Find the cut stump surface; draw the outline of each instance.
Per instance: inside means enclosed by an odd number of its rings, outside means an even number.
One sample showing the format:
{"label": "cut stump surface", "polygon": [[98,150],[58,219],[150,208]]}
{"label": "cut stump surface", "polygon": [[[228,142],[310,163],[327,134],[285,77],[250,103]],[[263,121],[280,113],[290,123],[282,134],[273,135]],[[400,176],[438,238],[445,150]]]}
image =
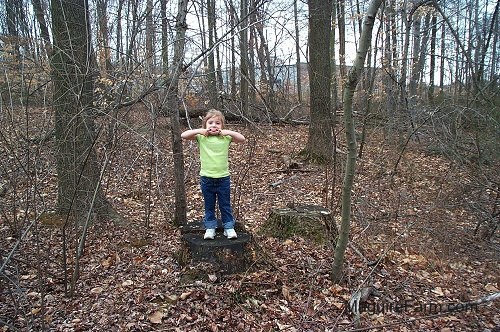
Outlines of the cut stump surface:
{"label": "cut stump surface", "polygon": [[309,239],[317,243],[324,243],[327,241],[332,241],[338,236],[338,232],[336,224],[330,209],[315,205],[290,205],[286,207],[272,209],[268,218],[261,230],[264,234],[282,239],[286,239],[294,236],[298,236]]}

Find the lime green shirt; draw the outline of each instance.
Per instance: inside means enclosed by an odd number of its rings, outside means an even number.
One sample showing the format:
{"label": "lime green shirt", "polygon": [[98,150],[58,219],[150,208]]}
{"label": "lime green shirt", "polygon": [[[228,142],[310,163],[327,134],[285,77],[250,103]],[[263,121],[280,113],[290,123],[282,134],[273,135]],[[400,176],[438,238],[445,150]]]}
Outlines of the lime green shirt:
{"label": "lime green shirt", "polygon": [[206,136],[199,134],[196,137],[200,151],[200,158],[201,164],[200,175],[212,178],[220,178],[229,176],[229,163],[228,159],[229,151],[229,146],[232,140],[232,136]]}

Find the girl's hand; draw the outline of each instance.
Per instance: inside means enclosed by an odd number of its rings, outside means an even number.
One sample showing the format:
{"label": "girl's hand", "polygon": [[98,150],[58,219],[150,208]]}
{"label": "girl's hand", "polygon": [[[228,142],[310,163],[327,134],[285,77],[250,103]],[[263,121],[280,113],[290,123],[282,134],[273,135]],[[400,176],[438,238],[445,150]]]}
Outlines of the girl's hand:
{"label": "girl's hand", "polygon": [[216,136],[221,134],[221,130],[219,128],[213,127],[212,128],[208,128],[206,134],[208,136]]}

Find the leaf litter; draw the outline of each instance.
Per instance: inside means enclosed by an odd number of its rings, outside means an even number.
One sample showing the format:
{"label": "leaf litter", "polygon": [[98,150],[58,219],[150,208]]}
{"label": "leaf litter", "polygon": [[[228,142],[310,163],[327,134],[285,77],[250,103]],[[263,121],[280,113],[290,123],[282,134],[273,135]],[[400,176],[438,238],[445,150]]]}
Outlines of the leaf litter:
{"label": "leaf litter", "polygon": [[[181,232],[170,223],[174,201],[172,164],[168,130],[161,131],[157,143],[158,154],[154,166],[151,191],[146,190],[150,160],[141,138],[124,134],[118,144],[119,157],[112,165],[106,179],[107,197],[128,222],[124,224],[104,223],[91,225],[74,298],[65,297],[61,270],[60,235],[56,229],[39,228],[40,241],[48,248],[44,272],[40,273],[31,258],[22,267],[20,279],[26,297],[23,305],[30,308],[30,316],[14,311],[12,302],[0,301],[0,319],[7,323],[3,329],[44,328],[56,331],[96,331],[100,330],[133,331],[347,331],[380,326],[379,331],[497,331],[500,324],[498,300],[476,307],[462,308],[460,305],[499,291],[498,243],[496,238],[484,241],[472,235],[477,216],[462,203],[470,197],[457,195],[457,188],[464,188],[464,171],[442,158],[431,156],[414,145],[405,155],[397,173],[391,173],[396,151],[375,132],[369,134],[364,158],[359,160],[353,194],[353,216],[349,247],[346,254],[343,280],[337,285],[329,279],[334,251],[330,244],[319,245],[298,236],[285,240],[259,235],[257,230],[265,222],[271,208],[296,203],[327,205],[338,215],[342,164],[338,165],[336,183],[331,180],[333,170],[317,165],[301,164],[308,172],[293,170],[276,172],[283,169],[281,155],[297,157],[307,141],[308,128],[304,126],[262,126],[258,133],[250,127],[229,125],[249,138],[245,145],[233,145],[230,152],[235,210],[238,220],[253,234],[257,246],[255,262],[248,271],[228,276],[203,267],[191,275],[197,264],[181,265],[175,257],[181,245]],[[186,184],[189,220],[202,220],[202,200],[198,185],[196,147],[185,141]],[[358,317],[350,310],[348,302],[356,292],[365,287],[373,287],[377,294],[368,297]],[[4,248],[12,248],[12,242],[3,226],[1,243]],[[19,252],[35,254],[34,248],[23,242]],[[55,177],[53,172],[44,187],[54,189]],[[39,279],[44,281],[43,292],[39,290]],[[149,226],[145,227],[148,210]]]}

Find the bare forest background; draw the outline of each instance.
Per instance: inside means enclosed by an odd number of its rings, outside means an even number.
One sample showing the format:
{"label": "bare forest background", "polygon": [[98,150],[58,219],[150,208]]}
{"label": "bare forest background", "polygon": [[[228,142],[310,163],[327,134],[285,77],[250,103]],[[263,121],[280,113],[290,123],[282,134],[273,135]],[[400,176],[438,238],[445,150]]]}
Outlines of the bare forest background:
{"label": "bare forest background", "polygon": [[[325,245],[328,280],[337,291],[347,293],[364,288],[364,282],[349,284],[350,256],[368,256],[354,247],[352,231],[368,230],[365,212],[381,202],[366,202],[360,188],[383,182],[391,186],[392,208],[377,210],[389,219],[419,214],[423,210],[402,204],[412,194],[397,183],[406,173],[414,182],[423,167],[432,166],[434,173],[425,190],[440,192],[427,203],[438,206],[444,186],[452,178],[461,189],[461,200],[443,203],[467,209],[466,223],[455,226],[498,256],[500,108],[500,1],[470,0],[379,1],[265,0],[132,0],[3,0],[0,5],[0,324],[4,330],[69,328],[92,329],[112,322],[85,320],[76,315],[69,321],[54,312],[77,312],[71,299],[98,296],[103,292],[88,279],[98,269],[121,265],[119,255],[98,251],[98,243],[126,241],[133,252],[154,247],[155,238],[161,238],[161,251],[153,255],[160,275],[174,279],[186,271],[175,255],[180,245],[178,227],[202,217],[196,181],[196,151],[190,143],[181,143],[180,131],[201,125],[200,117],[211,107],[223,111],[229,124],[249,138],[245,146],[236,148],[231,161],[233,172],[233,209],[249,230],[258,230],[271,207],[299,202],[324,205],[336,214],[335,225],[325,225],[330,238]],[[137,317],[117,327],[146,331],[171,318],[157,304],[170,301],[157,294],[135,296]],[[264,321],[263,330],[305,328],[309,322],[303,319],[284,323],[276,317]],[[321,323],[335,330],[340,322],[359,328],[359,311],[348,317],[344,310],[333,319]],[[196,315],[182,314],[176,320],[198,329]],[[199,318],[213,330],[238,327],[225,320],[216,324]],[[272,189],[290,185],[281,195],[268,194],[263,179],[269,179]],[[171,301],[175,303],[201,293],[188,290]],[[498,297],[498,280],[493,280],[485,291]],[[266,169],[268,161],[278,155],[279,171]],[[286,286],[278,292],[289,302],[293,302]],[[500,324],[498,316],[489,315],[488,325]],[[126,288],[138,283],[126,278],[120,286]],[[373,189],[374,199],[388,199]],[[385,253],[374,260],[376,266],[385,259]],[[123,238],[110,237],[119,228]],[[363,172],[368,168],[373,175],[370,181]],[[258,161],[264,151],[272,156]],[[306,244],[298,250],[307,253]],[[267,240],[260,242],[265,251]],[[257,308],[252,299],[248,306]],[[167,287],[173,293],[175,284]]]}

